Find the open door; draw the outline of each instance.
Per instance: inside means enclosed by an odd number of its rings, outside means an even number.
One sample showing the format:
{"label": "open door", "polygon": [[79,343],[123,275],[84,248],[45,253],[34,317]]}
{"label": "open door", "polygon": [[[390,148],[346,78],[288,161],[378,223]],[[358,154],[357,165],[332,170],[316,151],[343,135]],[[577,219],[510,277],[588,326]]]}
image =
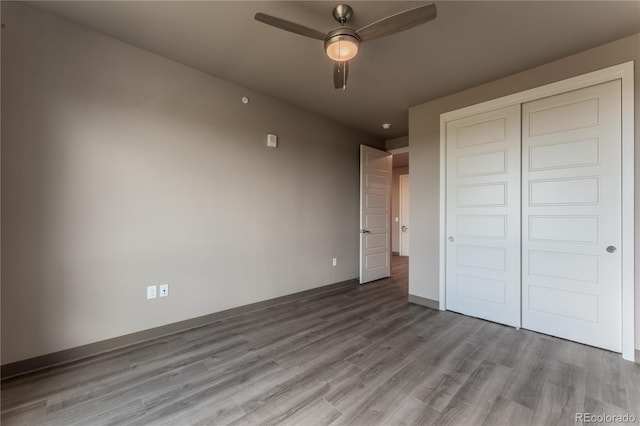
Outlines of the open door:
{"label": "open door", "polygon": [[361,145],[360,150],[360,283],[362,284],[390,276],[390,192],[392,172],[392,155],[387,152]]}

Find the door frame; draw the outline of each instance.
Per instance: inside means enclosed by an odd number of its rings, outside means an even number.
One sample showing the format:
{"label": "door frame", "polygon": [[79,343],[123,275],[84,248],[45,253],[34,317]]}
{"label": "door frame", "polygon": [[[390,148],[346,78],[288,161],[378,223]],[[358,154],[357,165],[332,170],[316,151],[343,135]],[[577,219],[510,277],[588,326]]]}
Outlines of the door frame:
{"label": "door frame", "polygon": [[622,108],[621,112],[622,124],[622,294],[622,357],[633,362],[635,358],[635,269],[634,212],[635,192],[634,117],[634,61],[629,61],[621,64],[524,91],[455,110],[440,115],[440,143],[439,258],[439,310],[446,310],[446,277],[446,122],[463,117],[527,102],[598,84],[620,79],[622,88]]}
{"label": "door frame", "polygon": [[[399,218],[400,216],[399,225],[399,247],[398,252],[400,256],[408,256],[408,254],[403,254],[402,245],[403,235],[408,233],[402,231],[403,221],[403,214],[405,213],[405,209],[403,209],[403,205],[404,197],[402,190],[403,185],[403,181],[409,179],[410,174],[403,174],[399,176],[399,188],[398,192],[399,206]],[[408,208],[407,207],[407,215],[411,209]],[[409,181],[409,193],[410,191],[410,179]]]}

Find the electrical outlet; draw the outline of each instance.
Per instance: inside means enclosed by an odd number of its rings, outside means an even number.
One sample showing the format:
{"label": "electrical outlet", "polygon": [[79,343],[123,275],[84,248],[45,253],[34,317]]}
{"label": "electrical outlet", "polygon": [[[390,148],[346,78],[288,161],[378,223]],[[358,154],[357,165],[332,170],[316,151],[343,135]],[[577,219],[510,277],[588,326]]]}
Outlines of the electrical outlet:
{"label": "electrical outlet", "polygon": [[155,285],[149,285],[151,286],[147,286],[147,299],[155,299],[157,296],[157,286]]}
{"label": "electrical outlet", "polygon": [[332,260],[332,265],[333,267],[337,266],[337,258],[334,257]]}
{"label": "electrical outlet", "polygon": [[167,284],[163,284],[159,286],[159,288],[160,292],[159,297],[167,297],[168,295],[168,291],[169,285]]}

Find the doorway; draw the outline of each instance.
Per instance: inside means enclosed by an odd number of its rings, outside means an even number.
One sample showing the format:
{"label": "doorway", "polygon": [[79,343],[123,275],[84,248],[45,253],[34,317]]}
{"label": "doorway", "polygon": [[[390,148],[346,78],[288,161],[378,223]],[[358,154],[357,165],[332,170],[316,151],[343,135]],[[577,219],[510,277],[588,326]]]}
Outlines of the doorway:
{"label": "doorway", "polygon": [[409,235],[409,188],[408,184],[409,160],[408,147],[385,151],[361,145],[360,170],[360,285],[391,276],[393,271],[392,264],[404,266],[404,273],[408,273]]}
{"label": "doorway", "polygon": [[409,256],[409,237],[410,233],[409,224],[409,176],[410,172],[409,157],[409,147],[397,148],[389,151],[392,155],[392,181],[391,202],[392,206],[391,225],[392,255],[407,257]]}

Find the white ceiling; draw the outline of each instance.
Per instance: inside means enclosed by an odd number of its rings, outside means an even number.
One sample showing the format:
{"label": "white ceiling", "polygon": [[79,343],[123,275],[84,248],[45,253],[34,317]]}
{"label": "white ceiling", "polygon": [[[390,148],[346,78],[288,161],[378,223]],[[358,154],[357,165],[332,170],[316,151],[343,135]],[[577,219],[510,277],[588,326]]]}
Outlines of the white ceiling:
{"label": "white ceiling", "polygon": [[[273,28],[252,19],[256,12],[263,12],[325,32],[338,26],[331,14],[336,1],[61,1],[38,1],[30,4],[103,33],[245,87],[255,90],[385,139],[401,136],[407,133],[409,107],[566,56],[640,31],[640,1],[441,1],[437,1],[438,17],[434,21],[399,34],[364,43],[358,56],[352,61],[346,93],[333,89],[332,63],[324,54],[322,42]],[[400,1],[349,1],[355,14],[348,24],[356,29],[391,14],[427,3]],[[392,130],[384,130],[379,126],[384,122],[393,123]]]}

